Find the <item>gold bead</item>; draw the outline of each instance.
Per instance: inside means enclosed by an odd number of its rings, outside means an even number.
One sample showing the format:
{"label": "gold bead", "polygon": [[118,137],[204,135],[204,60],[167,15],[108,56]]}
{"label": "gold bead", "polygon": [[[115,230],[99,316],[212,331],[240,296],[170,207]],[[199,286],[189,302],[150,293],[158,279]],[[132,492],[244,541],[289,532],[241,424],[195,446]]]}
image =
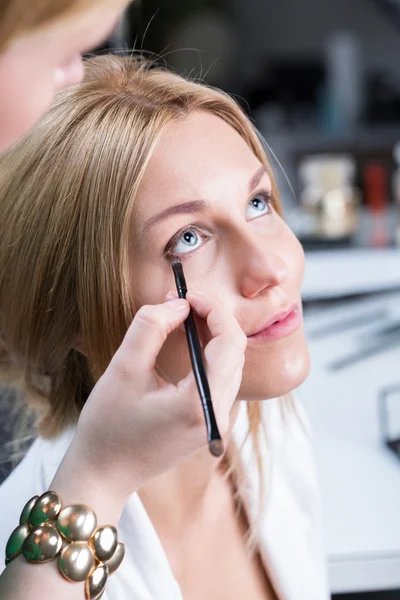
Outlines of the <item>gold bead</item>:
{"label": "gold bead", "polygon": [[28,524],[24,523],[16,527],[11,534],[9,538],[7,543],[5,552],[6,556],[6,560],[10,561],[21,553],[23,544],[28,535],[30,530]]}
{"label": "gold bead", "polygon": [[61,507],[61,502],[57,494],[51,491],[47,491],[38,498],[31,510],[29,517],[29,521],[32,526],[35,526],[43,524],[50,520],[55,519],[59,514]]}
{"label": "gold bead", "polygon": [[36,496],[32,497],[25,505],[21,513],[20,520],[20,524],[26,523],[28,521],[31,510],[39,497],[37,494]]}
{"label": "gold bead", "polygon": [[54,558],[58,554],[61,549],[62,543],[62,539],[56,528],[49,524],[45,524],[33,528],[25,540],[22,547],[22,553],[28,562],[46,562]]}
{"label": "gold bead", "polygon": [[106,563],[109,569],[109,575],[110,575],[116,571],[120,565],[124,557],[125,553],[125,546],[123,542],[118,542],[116,549],[113,555]]}
{"label": "gold bead", "polygon": [[72,505],[61,510],[57,520],[57,528],[64,537],[70,541],[86,541],[90,539],[96,529],[97,523],[96,515],[90,508],[83,505]]}
{"label": "gold bead", "polygon": [[95,560],[93,551],[87,542],[72,542],[62,550],[59,559],[59,568],[63,576],[70,581],[74,581],[76,582],[83,581],[89,577],[95,565]]}
{"label": "gold bead", "polygon": [[115,527],[109,525],[98,528],[91,540],[96,556],[99,560],[104,562],[110,559],[113,555],[116,549],[118,541],[117,536],[117,532]]}
{"label": "gold bead", "polygon": [[90,576],[86,581],[85,588],[85,595],[88,600],[99,600],[105,590],[106,585],[108,577],[108,567],[105,563],[100,563],[93,571]]}

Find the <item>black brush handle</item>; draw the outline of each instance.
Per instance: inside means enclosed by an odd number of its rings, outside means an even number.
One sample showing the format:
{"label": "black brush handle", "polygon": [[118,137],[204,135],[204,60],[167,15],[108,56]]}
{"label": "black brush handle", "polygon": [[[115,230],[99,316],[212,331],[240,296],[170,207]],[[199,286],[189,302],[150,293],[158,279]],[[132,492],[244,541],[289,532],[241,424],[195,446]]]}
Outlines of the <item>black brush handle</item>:
{"label": "black brush handle", "polygon": [[[189,314],[184,323],[186,335],[193,372],[201,400],[205,418],[207,431],[207,436],[210,452],[216,456],[220,456],[223,452],[222,439],[218,429],[212,402],[210,390],[206,373],[202,356],[202,350],[199,339],[192,309],[191,308]],[[181,262],[176,262],[172,264],[178,296],[186,299],[187,287]]]}
{"label": "black brush handle", "polygon": [[204,413],[207,427],[208,442],[218,439],[221,440],[213,408],[209,385],[204,366],[203,360],[197,360],[197,357],[202,355],[202,351],[197,332],[193,313],[191,309],[190,312],[184,324],[189,348],[189,352],[192,366],[197,386],[202,403]]}

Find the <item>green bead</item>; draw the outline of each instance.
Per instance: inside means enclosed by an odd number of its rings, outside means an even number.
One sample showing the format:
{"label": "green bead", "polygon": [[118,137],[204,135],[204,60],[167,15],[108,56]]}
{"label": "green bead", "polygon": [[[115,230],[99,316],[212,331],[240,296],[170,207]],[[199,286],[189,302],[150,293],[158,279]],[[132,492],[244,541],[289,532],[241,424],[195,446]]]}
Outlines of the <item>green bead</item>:
{"label": "green bead", "polygon": [[48,521],[54,520],[58,515],[61,509],[61,503],[58,496],[55,492],[49,491],[41,495],[36,501],[30,513],[29,521],[32,526],[37,526],[45,523]]}
{"label": "green bead", "polygon": [[39,497],[40,496],[36,495],[27,502],[22,511],[20,518],[20,524],[26,523],[28,520],[31,510]]}
{"label": "green bead", "polygon": [[54,558],[60,552],[62,545],[62,538],[58,531],[52,526],[48,524],[44,524],[31,530],[22,547],[22,555],[30,562],[45,562]]}
{"label": "green bead", "polygon": [[15,528],[11,534],[8,540],[6,547],[6,559],[10,560],[20,554],[22,549],[22,546],[29,533],[29,529],[28,525],[24,523]]}

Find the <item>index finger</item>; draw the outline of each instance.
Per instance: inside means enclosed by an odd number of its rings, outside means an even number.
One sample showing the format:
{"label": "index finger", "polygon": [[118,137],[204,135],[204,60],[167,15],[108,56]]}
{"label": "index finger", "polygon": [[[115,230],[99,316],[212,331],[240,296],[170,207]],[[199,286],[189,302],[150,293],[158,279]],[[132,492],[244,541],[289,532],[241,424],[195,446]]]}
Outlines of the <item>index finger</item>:
{"label": "index finger", "polygon": [[189,303],[183,299],[176,299],[157,305],[146,305],[141,307],[136,314],[128,330],[120,347],[113,358],[114,365],[130,377],[142,377],[153,372],[158,355],[168,335],[185,320],[189,312]]}

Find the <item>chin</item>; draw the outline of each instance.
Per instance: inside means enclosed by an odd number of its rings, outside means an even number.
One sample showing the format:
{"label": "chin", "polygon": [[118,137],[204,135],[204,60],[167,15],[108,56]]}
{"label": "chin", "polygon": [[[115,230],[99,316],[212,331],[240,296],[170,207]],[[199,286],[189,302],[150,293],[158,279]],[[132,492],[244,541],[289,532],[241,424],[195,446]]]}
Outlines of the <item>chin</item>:
{"label": "chin", "polygon": [[301,385],[308,377],[310,370],[310,355],[305,341],[300,349],[296,343],[296,352],[288,350],[283,353],[267,353],[263,357],[247,356],[243,374],[242,382],[237,399],[247,401],[266,400],[283,396],[293,391]]}

